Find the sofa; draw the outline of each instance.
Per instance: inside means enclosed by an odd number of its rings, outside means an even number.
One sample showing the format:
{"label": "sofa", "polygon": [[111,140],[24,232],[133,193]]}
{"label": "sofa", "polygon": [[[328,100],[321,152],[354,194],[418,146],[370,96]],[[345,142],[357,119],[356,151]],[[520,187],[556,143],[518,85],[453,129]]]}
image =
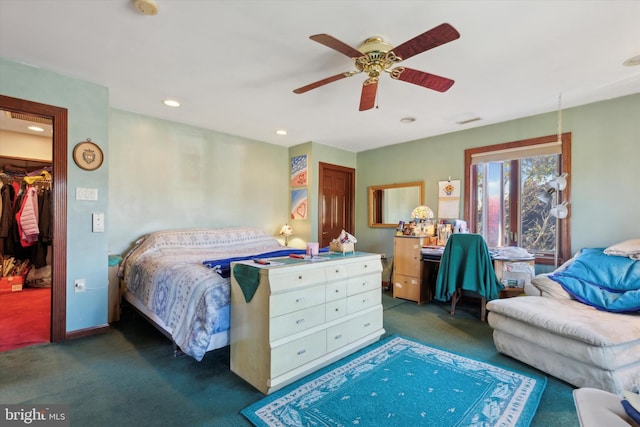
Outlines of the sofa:
{"label": "sofa", "polygon": [[[493,328],[494,343],[498,351],[523,362],[577,387],[587,387],[600,389],[619,395],[625,390],[638,392],[640,388],[640,309],[633,306],[640,297],[640,261],[633,258],[620,259],[621,255],[612,255],[606,249],[599,254],[607,264],[599,264],[588,258],[584,249],[552,273],[535,276],[524,290],[525,296],[490,301],[487,305],[489,325]],[[596,275],[602,275],[610,263],[630,265],[631,270],[614,270],[615,279],[607,278],[607,286],[600,286],[594,290],[582,283],[573,288],[569,279],[574,280],[573,273],[580,268],[593,268]],[[626,290],[617,289],[619,276],[624,276]],[[629,311],[615,305],[626,298]],[[597,294],[598,302],[593,302],[589,293]],[[638,240],[638,253],[640,256],[640,240]],[[597,282],[591,277],[588,282]],[[582,292],[580,287],[589,288]]]}

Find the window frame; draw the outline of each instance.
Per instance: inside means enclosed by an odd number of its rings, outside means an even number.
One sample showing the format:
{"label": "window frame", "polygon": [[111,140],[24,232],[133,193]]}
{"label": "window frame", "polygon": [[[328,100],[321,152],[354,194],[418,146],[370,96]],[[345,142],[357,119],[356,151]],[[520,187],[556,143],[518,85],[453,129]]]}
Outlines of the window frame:
{"label": "window frame", "polygon": [[[536,145],[552,143],[558,140],[558,134],[546,136],[467,149],[464,152],[464,199],[465,203],[464,218],[473,234],[477,231],[474,216],[474,210],[477,204],[476,196],[477,192],[472,190],[477,183],[473,182],[472,165],[472,156],[484,153],[524,147],[532,147]],[[568,203],[569,215],[558,222],[559,235],[558,266],[571,258],[571,207]],[[571,177],[571,146],[572,136],[570,131],[561,134],[560,171],[568,173]],[[536,254],[536,264],[553,265],[555,261],[553,255],[543,254]],[[558,203],[571,201],[571,180],[568,180],[566,189],[559,193]],[[514,211],[520,215],[519,208]]]}

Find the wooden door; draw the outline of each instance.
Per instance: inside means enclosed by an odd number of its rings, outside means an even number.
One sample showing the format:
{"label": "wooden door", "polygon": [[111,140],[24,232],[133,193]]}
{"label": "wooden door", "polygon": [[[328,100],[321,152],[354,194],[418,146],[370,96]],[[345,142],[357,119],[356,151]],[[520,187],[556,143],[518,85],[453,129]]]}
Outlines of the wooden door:
{"label": "wooden door", "polygon": [[343,229],[352,234],[355,228],[354,217],[355,169],[324,163],[319,163],[319,206],[318,237],[321,247],[327,247],[331,240],[339,236]]}

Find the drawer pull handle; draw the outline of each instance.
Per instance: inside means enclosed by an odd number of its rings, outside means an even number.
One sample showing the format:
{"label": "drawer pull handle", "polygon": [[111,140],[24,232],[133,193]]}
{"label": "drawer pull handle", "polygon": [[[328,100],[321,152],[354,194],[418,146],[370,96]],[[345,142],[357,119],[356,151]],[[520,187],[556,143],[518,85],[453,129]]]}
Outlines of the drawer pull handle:
{"label": "drawer pull handle", "polygon": [[365,269],[368,268],[368,265],[365,264],[364,267]]}
{"label": "drawer pull handle", "polygon": [[306,349],[302,349],[301,351],[300,349],[297,353],[297,355],[301,355],[305,353],[306,353]]}
{"label": "drawer pull handle", "polygon": [[300,319],[296,321],[296,324],[299,325],[304,323],[305,319]]}
{"label": "drawer pull handle", "polygon": [[367,301],[367,299],[363,299],[362,302],[362,303],[366,303]]}
{"label": "drawer pull handle", "polygon": [[363,287],[367,285],[367,282],[363,282],[362,285]]}
{"label": "drawer pull handle", "polygon": [[369,327],[371,324],[369,322],[365,324],[364,327]]}
{"label": "drawer pull handle", "polygon": [[340,273],[338,272],[341,270],[337,269],[335,271],[336,273]]}
{"label": "drawer pull handle", "polygon": [[339,308],[335,308],[335,312],[338,312],[339,310]]}
{"label": "drawer pull handle", "polygon": [[296,299],[296,303],[300,303],[304,301],[306,299],[304,297]]}
{"label": "drawer pull handle", "polygon": [[337,335],[333,338],[336,340],[340,339],[342,338],[342,334],[338,334],[340,335]]}
{"label": "drawer pull handle", "polygon": [[298,276],[298,279],[301,280],[302,280],[302,276]]}

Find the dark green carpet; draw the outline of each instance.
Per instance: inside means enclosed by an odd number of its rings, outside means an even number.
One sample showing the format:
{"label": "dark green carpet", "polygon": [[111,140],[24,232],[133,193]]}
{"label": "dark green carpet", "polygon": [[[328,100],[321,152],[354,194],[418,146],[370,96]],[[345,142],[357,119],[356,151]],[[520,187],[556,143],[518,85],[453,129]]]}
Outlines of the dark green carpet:
{"label": "dark green carpet", "polygon": [[[238,411],[264,396],[229,370],[229,347],[208,353],[201,363],[187,356],[175,358],[170,344],[161,334],[137,317],[125,314],[122,321],[115,323],[107,334],[54,344],[46,344],[0,353],[0,402],[7,404],[22,403],[69,403],[71,426],[246,426],[251,425]],[[471,304],[460,309],[453,318],[448,314],[448,305],[434,304],[417,305],[384,295],[384,326],[388,335],[398,334],[454,352],[525,372],[540,373],[536,370],[496,352],[491,337],[491,328],[478,320],[478,309]],[[573,387],[549,376],[548,381],[532,426],[578,426],[572,395]]]}

